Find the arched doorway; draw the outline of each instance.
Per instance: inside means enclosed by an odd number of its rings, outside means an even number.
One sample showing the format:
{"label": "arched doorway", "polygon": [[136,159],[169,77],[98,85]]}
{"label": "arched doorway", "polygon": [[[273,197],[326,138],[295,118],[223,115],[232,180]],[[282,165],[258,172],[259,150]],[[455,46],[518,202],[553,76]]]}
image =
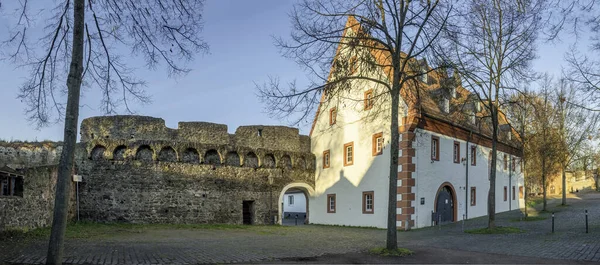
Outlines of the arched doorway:
{"label": "arched doorway", "polygon": [[445,182],[439,187],[436,195],[434,208],[437,218],[436,222],[440,221],[442,224],[445,223],[455,222],[457,219],[457,210],[456,203],[457,205],[456,193],[453,187],[449,182]]}
{"label": "arched doorway", "polygon": [[[281,225],[296,225],[296,215],[298,215],[297,223],[302,224],[309,223],[309,203],[310,199],[314,194],[314,189],[308,184],[299,182],[297,183],[292,183],[285,186],[282,190],[277,201],[278,207],[278,215],[277,222]],[[305,211],[304,215],[301,211],[287,212],[283,210],[290,209],[298,209],[303,207]],[[291,206],[297,206],[302,205],[299,207],[288,207]]]}

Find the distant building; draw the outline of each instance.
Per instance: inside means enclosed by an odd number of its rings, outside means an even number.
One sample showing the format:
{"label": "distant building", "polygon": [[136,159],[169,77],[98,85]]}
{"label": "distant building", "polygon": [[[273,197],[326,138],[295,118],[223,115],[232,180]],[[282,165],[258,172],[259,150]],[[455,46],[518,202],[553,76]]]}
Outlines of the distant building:
{"label": "distant building", "polygon": [[283,206],[283,218],[290,218],[294,219],[298,214],[298,218],[303,221],[306,217],[307,201],[304,192],[299,190],[292,190],[285,193],[283,197],[283,201],[281,202]]}

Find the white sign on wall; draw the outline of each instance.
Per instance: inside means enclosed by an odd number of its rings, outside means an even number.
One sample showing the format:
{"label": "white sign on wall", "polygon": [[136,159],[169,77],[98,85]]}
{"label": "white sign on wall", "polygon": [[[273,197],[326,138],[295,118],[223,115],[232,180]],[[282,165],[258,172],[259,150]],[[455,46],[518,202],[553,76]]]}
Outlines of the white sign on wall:
{"label": "white sign on wall", "polygon": [[82,176],[80,175],[73,175],[73,182],[82,182]]}

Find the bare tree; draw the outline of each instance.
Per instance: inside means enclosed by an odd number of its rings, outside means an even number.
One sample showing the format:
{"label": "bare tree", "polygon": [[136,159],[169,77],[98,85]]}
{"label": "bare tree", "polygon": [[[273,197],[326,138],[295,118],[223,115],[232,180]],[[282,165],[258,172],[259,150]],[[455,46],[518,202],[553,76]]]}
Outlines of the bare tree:
{"label": "bare tree", "polygon": [[541,182],[543,197],[543,211],[547,211],[547,190],[548,176],[552,176],[558,173],[559,167],[558,150],[562,145],[560,142],[559,130],[557,127],[557,120],[559,116],[554,105],[553,94],[553,85],[552,80],[548,75],[544,75],[540,83],[539,91],[532,96],[529,101],[532,105],[533,111],[533,118],[530,123],[531,131],[529,135],[525,150],[530,154],[527,171],[531,174],[539,176]]}
{"label": "bare tree", "polygon": [[464,1],[461,6],[457,7],[448,24],[448,29],[444,36],[450,44],[451,49],[434,49],[463,76],[463,85],[477,96],[491,117],[492,153],[491,161],[490,186],[488,196],[488,229],[495,229],[495,196],[498,140],[500,122],[504,122],[500,108],[506,98],[516,91],[519,83],[531,79],[530,63],[535,57],[535,46],[538,35],[543,25],[542,17],[544,13],[545,1],[540,0],[526,1],[495,0],[491,1]]}
{"label": "bare tree", "polygon": [[566,205],[566,170],[579,158],[584,155],[583,148],[585,144],[596,131],[599,115],[579,106],[585,105],[584,100],[578,92],[582,91],[576,88],[572,82],[568,82],[562,78],[559,83],[554,86],[556,90],[554,98],[557,101],[554,103],[558,116],[556,120],[558,129],[559,140],[560,146],[557,153],[562,173],[562,205]]}
{"label": "bare tree", "polygon": [[[148,67],[155,68],[160,63],[165,63],[170,74],[181,74],[190,71],[179,63],[191,60],[196,53],[206,51],[208,47],[200,36],[203,0],[154,0],[150,1],[136,0],[68,0],[56,1],[53,9],[45,10],[32,0],[21,0],[14,9],[18,19],[1,47],[8,50],[7,57],[15,63],[30,68],[30,75],[21,88],[19,96],[28,106],[26,111],[31,120],[42,126],[64,117],[64,145],[59,164],[53,222],[46,264],[62,264],[63,246],[68,210],[69,189],[77,136],[80,92],[82,85],[98,88],[102,91],[101,109],[106,113],[114,113],[121,104],[129,111],[128,103],[131,99],[146,102],[148,98],[141,88],[144,82],[133,77],[133,71],[125,65],[126,58],[118,52],[130,47],[132,54],[143,56]],[[40,16],[48,23],[40,36],[33,30],[34,20]],[[66,107],[62,100],[66,91]]]}
{"label": "bare tree", "polygon": [[600,2],[597,0],[577,0],[569,1],[551,0],[550,8],[552,16],[545,30],[545,37],[550,41],[562,41],[568,39],[571,43],[570,49],[565,55],[566,64],[565,67],[565,79],[575,84],[580,91],[588,99],[585,103],[585,107],[592,109],[600,112],[600,68],[600,24]]}
{"label": "bare tree", "polygon": [[528,88],[526,84],[521,90],[521,93],[511,95],[510,99],[507,103],[507,109],[506,114],[508,119],[511,121],[511,125],[519,136],[520,140],[522,143],[523,154],[520,161],[521,163],[521,171],[524,177],[524,208],[523,208],[525,216],[528,216],[528,211],[527,207],[528,201],[528,190],[530,189],[529,185],[531,176],[527,170],[528,165],[527,163],[530,157],[537,155],[530,151],[527,144],[532,133],[533,115],[534,108],[533,107],[532,101],[536,96]]}
{"label": "bare tree", "polygon": [[[437,38],[446,21],[450,8],[437,1],[367,0],[356,1],[338,0],[305,0],[296,4],[290,15],[293,26],[291,40],[277,39],[277,45],[282,51],[284,56],[294,59],[308,72],[312,82],[306,87],[298,87],[294,81],[288,86],[281,86],[276,78],[265,84],[257,86],[261,99],[265,102],[268,112],[277,117],[299,117],[292,123],[297,124],[308,118],[315,110],[319,103],[324,104],[335,98],[347,96],[353,82],[363,81],[383,87],[383,92],[373,97],[390,99],[385,104],[391,119],[390,127],[391,131],[390,149],[387,236],[387,249],[397,249],[397,228],[396,221],[399,138],[398,126],[399,122],[398,108],[401,104],[401,94],[408,94],[405,90],[410,86],[417,86],[415,80],[434,69],[428,68],[423,71],[421,58],[428,56],[432,44]],[[407,105],[413,106],[418,103],[410,98],[402,97]],[[363,99],[348,99],[356,101]]]}

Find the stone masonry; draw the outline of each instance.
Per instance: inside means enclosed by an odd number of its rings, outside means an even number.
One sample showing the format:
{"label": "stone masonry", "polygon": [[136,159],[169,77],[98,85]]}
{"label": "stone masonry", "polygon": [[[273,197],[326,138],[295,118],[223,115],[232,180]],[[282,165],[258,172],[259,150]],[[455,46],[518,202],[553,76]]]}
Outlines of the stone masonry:
{"label": "stone masonry", "polygon": [[228,134],[226,125],[201,122],[181,122],[178,129],[168,129],[162,119],[138,116],[89,117],[82,122],[80,148],[76,156],[76,171],[84,180],[80,187],[80,201],[81,218],[94,221],[148,223],[226,223],[241,224],[243,220],[243,201],[252,202],[251,215],[253,224],[270,223],[277,214],[277,200],[284,186],[297,182],[305,183],[314,186],[314,157],[310,152],[310,141],[308,137],[299,135],[297,129],[279,126],[243,126],[238,128],[235,134]]}

